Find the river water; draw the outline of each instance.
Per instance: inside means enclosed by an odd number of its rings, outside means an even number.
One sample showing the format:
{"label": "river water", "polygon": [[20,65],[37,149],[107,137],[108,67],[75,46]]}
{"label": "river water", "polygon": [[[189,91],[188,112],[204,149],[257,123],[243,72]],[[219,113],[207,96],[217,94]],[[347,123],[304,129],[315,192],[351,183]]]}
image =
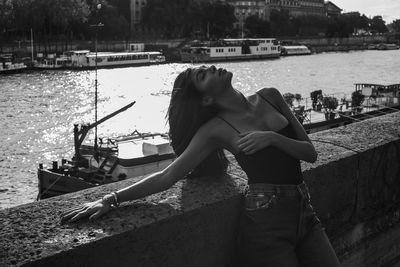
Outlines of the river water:
{"label": "river water", "polygon": [[[50,166],[52,161],[71,157],[73,148],[73,123],[94,122],[94,71],[36,71],[0,77],[0,208],[10,207],[34,201],[37,195],[37,167],[40,162]],[[384,51],[371,50],[342,53],[325,53],[306,56],[285,57],[273,60],[216,63],[216,68],[223,67],[233,72],[233,86],[247,95],[254,93],[258,89],[264,87],[276,87],[282,92],[298,93],[307,98],[311,91],[321,89],[324,94],[334,94],[341,98],[345,94],[349,95],[354,89],[354,83],[380,83],[385,84],[400,83],[400,50]],[[168,130],[165,120],[165,116],[168,105],[173,82],[178,73],[193,65],[175,63],[169,64],[139,67],[104,69],[98,70],[98,119],[134,101],[138,102],[133,107],[98,126],[98,136],[112,136],[130,133],[136,129],[143,132],[151,131],[164,132]],[[94,137],[92,132],[88,137]]]}

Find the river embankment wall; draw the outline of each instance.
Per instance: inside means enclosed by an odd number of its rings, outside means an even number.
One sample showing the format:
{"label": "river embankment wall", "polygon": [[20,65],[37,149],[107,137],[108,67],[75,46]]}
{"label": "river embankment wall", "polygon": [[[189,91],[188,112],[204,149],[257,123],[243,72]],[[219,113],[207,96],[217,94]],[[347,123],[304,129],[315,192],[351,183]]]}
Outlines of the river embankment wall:
{"label": "river embankment wall", "polygon": [[[235,242],[246,183],[245,175],[232,159],[229,176],[182,180],[167,191],[135,201],[124,203],[116,210],[93,222],[86,221],[60,225],[59,218],[61,212],[83,202],[95,200],[108,192],[127,186],[133,180],[127,180],[7,209],[0,210],[0,266],[219,266],[235,266],[236,257],[240,252],[235,251]],[[310,189],[312,203],[324,225],[343,266],[390,266],[400,259],[400,112],[398,112],[341,127],[310,134],[320,157],[315,163],[302,163],[304,178]]]}
{"label": "river embankment wall", "polygon": [[363,50],[367,49],[369,44],[388,43],[390,36],[386,35],[367,35],[365,36],[352,36],[344,38],[338,38],[340,37],[332,38],[289,38],[284,40],[291,41],[296,43],[305,45],[310,48],[313,53],[328,52],[342,51],[359,50]]}
{"label": "river embankment wall", "polygon": [[[325,38],[321,37],[307,38],[285,38],[283,40],[306,45],[315,53],[323,52],[338,51],[361,50],[367,49],[369,44],[386,43],[391,41],[389,35],[373,35],[369,36],[353,36],[345,38]],[[186,39],[173,39],[163,40],[143,40],[121,41],[98,41],[98,51],[111,51],[115,52],[124,51],[128,51],[130,43],[146,43],[146,51],[162,51],[166,56],[168,61],[180,61],[179,54],[177,50],[186,44],[190,40]],[[74,40],[69,42],[58,42],[34,43],[34,57],[39,53],[47,54],[52,53],[62,54],[63,52],[71,50],[88,50],[95,51],[95,41],[78,41]],[[18,57],[30,57],[32,49],[31,42],[27,41],[8,43],[4,43],[0,45],[0,53],[13,53],[18,55]]]}

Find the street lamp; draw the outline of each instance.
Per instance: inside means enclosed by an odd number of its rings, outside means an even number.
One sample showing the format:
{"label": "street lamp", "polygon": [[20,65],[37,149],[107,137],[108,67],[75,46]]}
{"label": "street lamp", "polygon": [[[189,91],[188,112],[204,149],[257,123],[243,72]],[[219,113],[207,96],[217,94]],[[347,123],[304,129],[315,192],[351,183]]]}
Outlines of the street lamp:
{"label": "street lamp", "polygon": [[[95,123],[97,123],[97,114],[98,90],[97,68],[97,63],[98,59],[97,58],[98,50],[97,46],[98,36],[98,32],[99,28],[103,27],[105,25],[100,22],[98,18],[98,13],[103,5],[99,4],[95,7],[97,8],[96,12],[98,23],[89,26],[95,28]],[[96,160],[98,160],[98,151],[97,132],[97,124],[95,127],[95,134],[94,151],[94,155]]]}

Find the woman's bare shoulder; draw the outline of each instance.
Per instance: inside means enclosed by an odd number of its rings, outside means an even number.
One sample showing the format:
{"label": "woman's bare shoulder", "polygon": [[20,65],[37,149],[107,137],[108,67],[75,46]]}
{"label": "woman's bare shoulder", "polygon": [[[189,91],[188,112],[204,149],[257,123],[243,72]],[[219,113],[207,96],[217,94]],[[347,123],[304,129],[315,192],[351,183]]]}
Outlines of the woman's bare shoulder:
{"label": "woman's bare shoulder", "polygon": [[274,98],[272,99],[280,98],[281,96],[281,94],[278,89],[277,89],[273,87],[266,87],[258,90],[257,93],[258,93],[265,97]]}
{"label": "woman's bare shoulder", "polygon": [[229,143],[228,141],[231,137],[232,139],[233,130],[229,125],[220,118],[218,117],[214,117],[204,124],[203,124],[199,130],[199,132],[203,137],[215,142],[220,146],[224,146],[224,144]]}
{"label": "woman's bare shoulder", "polygon": [[205,132],[207,132],[210,137],[217,137],[221,135],[221,131],[225,128],[225,124],[224,124],[223,120],[218,117],[214,117],[201,126],[201,130]]}

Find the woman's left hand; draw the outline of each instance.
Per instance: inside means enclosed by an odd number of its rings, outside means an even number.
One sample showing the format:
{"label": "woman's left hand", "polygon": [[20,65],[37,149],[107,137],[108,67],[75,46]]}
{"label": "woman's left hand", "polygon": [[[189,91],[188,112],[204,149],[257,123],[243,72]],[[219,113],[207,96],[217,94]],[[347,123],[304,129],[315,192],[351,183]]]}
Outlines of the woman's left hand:
{"label": "woman's left hand", "polygon": [[252,154],[268,146],[272,145],[274,138],[274,137],[276,133],[272,131],[254,131],[250,132],[240,133],[239,136],[240,138],[237,143],[240,150],[244,152],[246,154]]}
{"label": "woman's left hand", "polygon": [[89,220],[94,220],[103,215],[113,209],[112,208],[108,203],[103,203],[105,202],[101,199],[93,202],[86,203],[77,207],[67,210],[61,214],[61,223],[70,222],[68,223],[73,222],[84,218],[89,217]]}

